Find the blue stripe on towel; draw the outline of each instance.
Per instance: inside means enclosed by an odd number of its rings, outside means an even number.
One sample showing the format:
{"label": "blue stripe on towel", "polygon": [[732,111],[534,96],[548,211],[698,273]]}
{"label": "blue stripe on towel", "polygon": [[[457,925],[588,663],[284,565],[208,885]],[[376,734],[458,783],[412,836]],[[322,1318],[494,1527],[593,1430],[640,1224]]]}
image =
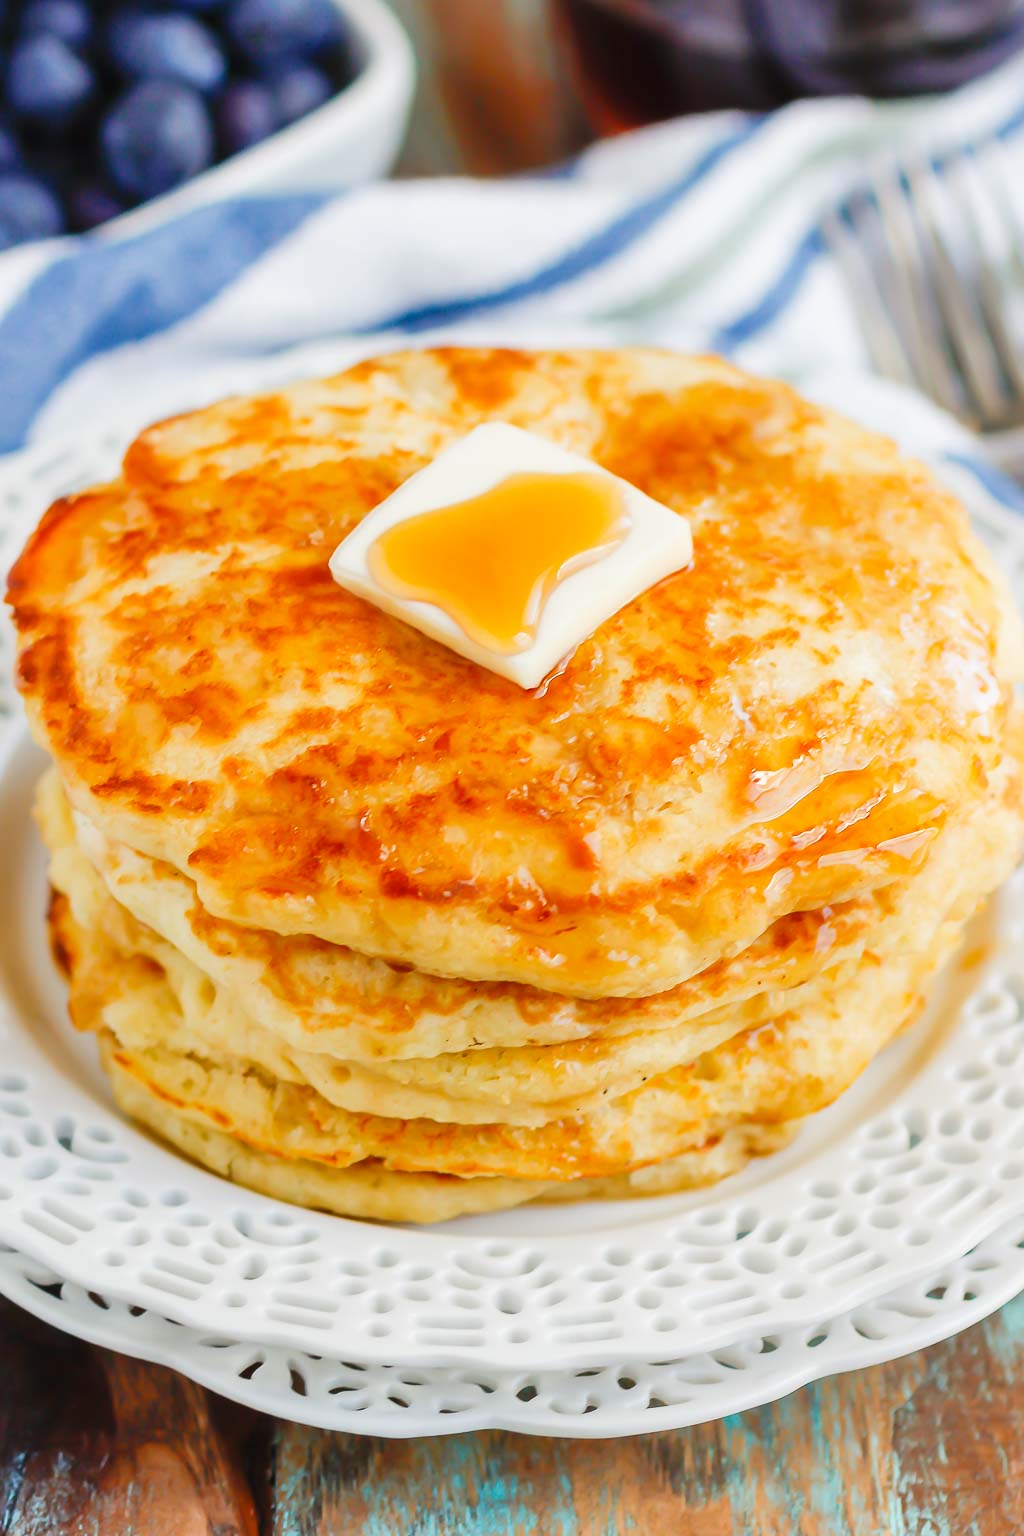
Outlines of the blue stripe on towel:
{"label": "blue stripe on towel", "polygon": [[502,287],[410,308],[362,326],[357,334],[389,330],[413,331],[444,325],[478,312],[537,297],[600,266],[624,252],[654,226],[734,151],[749,141],[767,119],[751,115],[737,129],[708,148],[687,171],[668,186],[639,202],[568,252],[530,275]]}
{"label": "blue stripe on towel", "polygon": [[0,452],[19,447],[35,415],[60,383],[91,356],[147,337],[189,317],[216,296],[328,200],[323,194],[241,200],[200,208],[153,230],[119,242],[83,241],[74,252],[53,262],[29,284],[0,321]]}
{"label": "blue stripe on towel", "polygon": [[982,457],[964,453],[948,452],[942,456],[951,463],[968,471],[994,499],[1017,514],[1024,514],[1024,488],[1011,479],[1001,470]]}
{"label": "blue stripe on towel", "polygon": [[806,233],[776,279],[753,307],[731,322],[719,328],[712,339],[712,350],[727,354],[769,326],[780,316],[797,294],[809,269],[826,248],[821,229],[816,226]]}

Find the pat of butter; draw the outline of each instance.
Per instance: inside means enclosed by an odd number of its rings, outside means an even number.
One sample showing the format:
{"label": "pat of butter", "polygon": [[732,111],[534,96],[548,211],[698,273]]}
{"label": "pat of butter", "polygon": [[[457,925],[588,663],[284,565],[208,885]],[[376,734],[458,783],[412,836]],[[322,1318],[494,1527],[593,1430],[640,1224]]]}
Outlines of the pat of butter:
{"label": "pat of butter", "polygon": [[584,457],[566,451],[544,437],[496,421],[482,425],[444,451],[368,514],[335,550],[330,561],[331,574],[341,586],[476,663],[528,689],[535,687],[601,624],[660,579],[690,564],[693,542],[686,519]]}

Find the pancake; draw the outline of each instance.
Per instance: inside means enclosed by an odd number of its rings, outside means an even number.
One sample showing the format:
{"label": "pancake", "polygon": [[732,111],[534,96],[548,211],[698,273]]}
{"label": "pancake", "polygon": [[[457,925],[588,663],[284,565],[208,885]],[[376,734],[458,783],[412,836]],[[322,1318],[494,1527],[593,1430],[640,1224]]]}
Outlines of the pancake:
{"label": "pancake", "polygon": [[791,1140],[797,1126],[779,1125],[734,1127],[696,1150],[654,1166],[609,1178],[540,1185],[531,1181],[496,1178],[463,1178],[431,1173],[396,1173],[370,1161],[344,1169],[279,1157],[260,1151],[207,1124],[186,1118],[120,1068],[108,1053],[106,1064],[119,1108],[198,1163],[231,1180],[268,1196],[345,1216],[386,1221],[429,1223],[540,1201],[594,1198],[619,1199],[667,1194],[711,1184],[741,1170],[751,1158],[777,1152]]}
{"label": "pancake", "polygon": [[[75,837],[119,904],[168,941],[239,1000],[261,1024],[307,1050],[367,1061],[396,1062],[412,1057],[411,1071],[425,1058],[453,1052],[539,1046],[674,1027],[719,1008],[754,1001],[768,989],[792,986],[814,974],[826,959],[838,961],[855,954],[903,884],[830,908],[787,915],[741,952],[669,990],[641,998],[579,999],[521,984],[475,982],[431,976],[304,935],[279,935],[212,917],[203,909],[192,883],[171,866],[109,841],[79,814],[72,820],[61,807],[45,808],[52,794],[44,783],[42,816],[47,843],[57,853]],[[55,775],[49,782],[60,795]]]}
{"label": "pancake", "polygon": [[[664,1071],[693,1062],[735,1034],[815,1004],[822,995],[839,996],[855,974],[864,946],[838,964],[824,948],[816,977],[791,988],[770,988],[740,1003],[715,1008],[674,1025],[548,1046],[503,1047],[367,1065],[306,1048],[302,1029],[268,1030],[261,1019],[244,1008],[241,996],[215,983],[181,951],[138,920],[116,900],[73,840],[70,818],[53,779],[44,782],[40,813],[44,832],[54,852],[50,879],[70,900],[75,919],[84,929],[98,931],[124,953],[148,956],[169,976],[180,1016],[172,1043],[179,1053],[247,1059],[280,1080],[312,1086],[333,1105],[357,1113],[468,1124],[498,1122],[527,1126],[594,1111],[609,1097],[621,1097]],[[940,924],[969,918],[980,896],[1010,871],[1021,822],[1020,770],[1009,757],[970,820],[943,832],[920,874],[881,893],[869,943],[873,965],[904,952],[928,954]],[[118,1037],[132,1047],[171,1043],[158,1014],[151,1021],[136,1014],[128,1033],[118,1025]]]}
{"label": "pancake", "polygon": [[[21,684],[34,733],[57,760],[72,803],[104,836],[187,874],[211,916],[280,934],[302,934],[439,976],[524,984],[580,998],[636,997],[671,988],[744,950],[786,915],[854,900],[906,879],[999,764],[1013,681],[1022,675],[1020,635],[988,560],[954,501],[888,443],[726,363],[643,350],[533,354],[460,349],[396,354],[268,397],[229,401],[149,429],[128,450],[120,479],[56,504],[11,573]],[[601,626],[544,688],[528,695],[336,587],[326,556],[369,509],[448,444],[484,419],[505,419],[581,452],[691,519],[694,566],[658,584]]]}
{"label": "pancake", "polygon": [[[284,937],[209,917],[199,901],[193,884],[175,869],[108,840],[79,815],[75,829],[56,775],[47,775],[40,785],[38,814],[45,839],[58,864],[73,858],[72,845],[79,842],[121,906],[176,948],[240,1003],[252,1020],[300,1049],[364,1063],[413,1057],[406,1071],[392,1067],[387,1075],[428,1085],[434,1073],[417,1058],[473,1050],[506,1051],[510,1048],[678,1029],[715,1011],[748,1003],[748,1023],[758,1022],[765,993],[796,986],[828,967],[856,958],[871,939],[885,948],[913,946],[919,901],[924,903],[926,935],[935,896],[948,886],[953,897],[973,863],[990,890],[1008,874],[1020,840],[1024,722],[1018,710],[1012,720],[1003,762],[961,821],[938,836],[920,871],[878,892],[841,905],[787,915],[736,956],[663,993],[640,999],[581,1000],[514,984],[476,983],[431,977],[302,935]],[[502,1079],[511,1066],[508,1054],[479,1063],[478,1072]],[[69,893],[87,874],[71,870],[54,880]],[[561,1057],[571,1071],[572,1053]]]}
{"label": "pancake", "polygon": [[854,976],[758,1029],[743,1031],[689,1065],[666,1072],[591,1112],[529,1128],[498,1123],[468,1125],[350,1113],[331,1104],[313,1088],[278,1079],[250,1059],[185,1048],[180,1036],[184,997],[175,991],[177,976],[147,957],[120,952],[105,932],[80,928],[64,899],[58,897],[50,910],[55,946],[70,974],[70,1007],[76,1024],[102,1035],[106,1060],[186,1118],[214,1126],[250,1146],[277,1156],[345,1168],[372,1159],[386,1169],[559,1182],[572,1179],[612,1177],[701,1148],[741,1122],[777,1123],[799,1119],[831,1102],[917,1013],[925,984],[961,940],[962,925],[945,922],[924,954],[863,958]]}
{"label": "pancake", "polygon": [[68,896],[74,921],[89,932],[102,935],[124,957],[144,957],[157,963],[167,978],[176,1004],[173,1020],[165,1008],[119,1010],[115,1032],[123,1044],[138,1050],[167,1044],[177,1052],[215,1060],[231,1057],[256,1065],[266,1076],[313,1087],[333,1105],[350,1111],[402,1118],[427,1118],[464,1124],[499,1122],[531,1126],[600,1107],[607,1095],[627,1093],[657,1072],[694,1059],[771,1012],[767,995],[756,1014],[746,1010],[716,1010],[704,1027],[629,1036],[621,1040],[530,1049],[479,1052],[404,1063],[410,1074],[394,1078],[360,1064],[294,1048],[248,1018],[237,1004],[179,952],[137,922],[111,899],[86,861],[64,857],[54,863],[55,889]]}

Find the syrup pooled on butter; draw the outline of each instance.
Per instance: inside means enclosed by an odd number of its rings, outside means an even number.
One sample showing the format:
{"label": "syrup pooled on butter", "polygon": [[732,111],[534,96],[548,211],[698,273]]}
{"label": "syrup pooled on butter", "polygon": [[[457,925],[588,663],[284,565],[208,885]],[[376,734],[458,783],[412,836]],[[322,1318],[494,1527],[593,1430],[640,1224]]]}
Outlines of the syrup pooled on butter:
{"label": "syrup pooled on butter", "polygon": [[545,602],[568,575],[599,560],[622,543],[631,525],[620,490],[613,478],[596,473],[552,473],[526,471],[512,473],[484,492],[397,523],[379,535],[366,554],[370,573],[384,590],[397,597],[431,603],[448,614],[470,639],[492,651],[507,655],[525,650],[534,642]]}
{"label": "syrup pooled on butter", "polygon": [[[357,522],[330,556],[330,571],[339,586],[472,662],[526,690],[533,690],[600,627],[669,575],[688,569],[694,552],[688,520],[593,461],[546,438],[507,423],[488,420],[452,442]],[[424,665],[437,665],[438,659],[425,650]],[[402,641],[407,664],[415,653]]]}

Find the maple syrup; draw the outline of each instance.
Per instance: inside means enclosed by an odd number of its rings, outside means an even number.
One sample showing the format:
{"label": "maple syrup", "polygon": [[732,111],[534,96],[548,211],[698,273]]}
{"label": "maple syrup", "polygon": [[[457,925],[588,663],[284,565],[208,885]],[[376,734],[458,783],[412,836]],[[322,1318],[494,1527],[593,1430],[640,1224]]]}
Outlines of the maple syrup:
{"label": "maple syrup", "polygon": [[444,611],[476,643],[504,656],[526,650],[534,641],[546,600],[567,576],[600,560],[622,542],[631,527],[620,490],[611,478],[597,473],[550,473],[514,472],[478,495],[409,518],[383,531],[366,552],[369,571],[383,589],[394,596],[430,603]]}

